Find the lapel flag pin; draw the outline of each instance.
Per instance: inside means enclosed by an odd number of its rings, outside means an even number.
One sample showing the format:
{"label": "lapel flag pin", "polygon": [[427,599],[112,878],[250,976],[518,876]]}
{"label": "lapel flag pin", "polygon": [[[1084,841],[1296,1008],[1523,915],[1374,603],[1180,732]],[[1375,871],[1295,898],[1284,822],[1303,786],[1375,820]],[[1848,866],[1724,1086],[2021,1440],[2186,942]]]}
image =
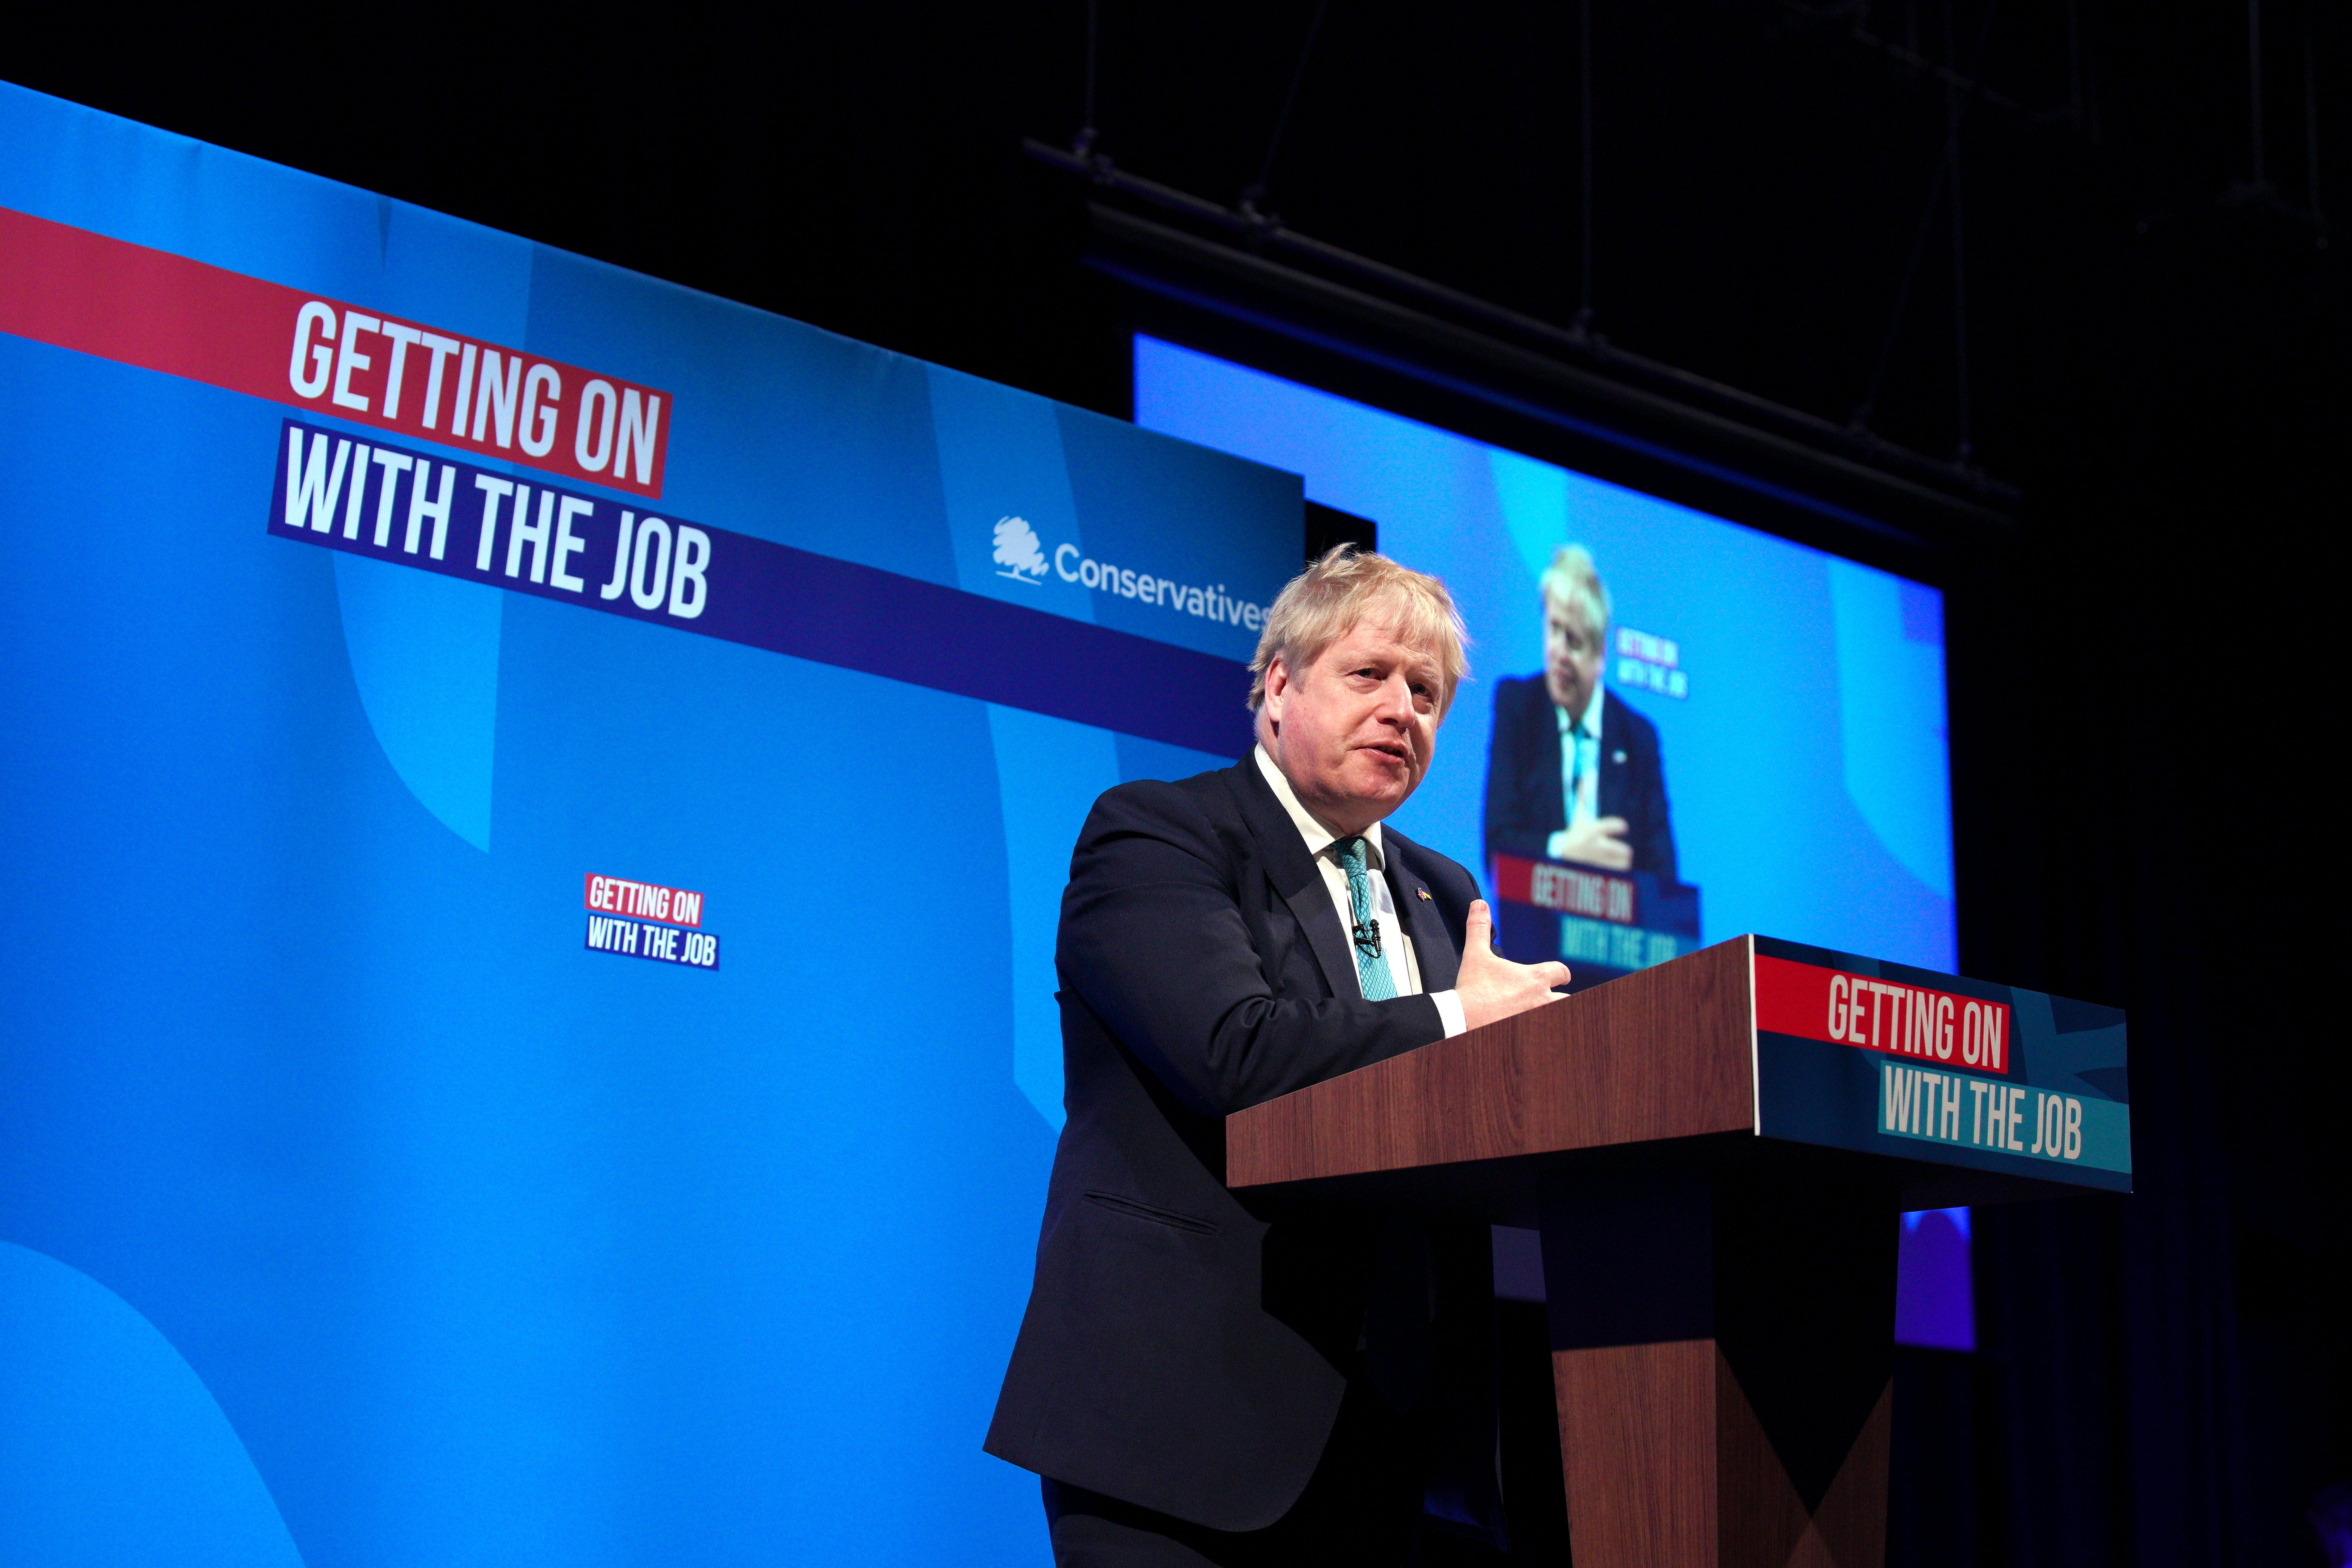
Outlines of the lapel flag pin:
{"label": "lapel flag pin", "polygon": [[1415,890],[1419,898],[1424,901],[1432,901],[1432,896],[1425,888],[1417,887]]}

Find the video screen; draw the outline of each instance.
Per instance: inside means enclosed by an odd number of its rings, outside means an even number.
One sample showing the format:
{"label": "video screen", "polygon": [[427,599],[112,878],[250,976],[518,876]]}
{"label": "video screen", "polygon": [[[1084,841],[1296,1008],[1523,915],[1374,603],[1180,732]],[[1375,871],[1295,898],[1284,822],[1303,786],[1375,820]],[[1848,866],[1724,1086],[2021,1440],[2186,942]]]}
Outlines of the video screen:
{"label": "video screen", "polygon": [[1938,590],[1633,489],[1146,335],[1134,340],[1136,423],[1302,475],[1307,499],[1372,521],[1381,552],[1447,582],[1472,636],[1470,676],[1444,723],[1429,777],[1393,821],[1402,831],[1477,870],[1496,904],[1501,944],[1515,958],[1564,957],[1582,987],[1748,931],[1949,972],[1957,968],[1942,598]]}

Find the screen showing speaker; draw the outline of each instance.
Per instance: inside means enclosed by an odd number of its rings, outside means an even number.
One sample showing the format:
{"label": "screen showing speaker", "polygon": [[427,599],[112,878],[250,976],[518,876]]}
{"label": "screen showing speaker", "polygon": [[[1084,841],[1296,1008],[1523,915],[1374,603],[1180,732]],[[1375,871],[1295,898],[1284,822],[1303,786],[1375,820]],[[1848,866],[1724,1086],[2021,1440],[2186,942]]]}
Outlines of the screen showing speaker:
{"label": "screen showing speaker", "polygon": [[1394,820],[1404,832],[1480,870],[1501,910],[1506,947],[1521,958],[1560,957],[1590,983],[1748,931],[1948,972],[1957,967],[1942,599],[1939,590],[1664,500],[1157,338],[1134,339],[1134,403],[1138,424],[1301,474],[1307,500],[1371,521],[1382,552],[1446,581],[1468,626],[1472,673],[1443,724],[1429,777]]}

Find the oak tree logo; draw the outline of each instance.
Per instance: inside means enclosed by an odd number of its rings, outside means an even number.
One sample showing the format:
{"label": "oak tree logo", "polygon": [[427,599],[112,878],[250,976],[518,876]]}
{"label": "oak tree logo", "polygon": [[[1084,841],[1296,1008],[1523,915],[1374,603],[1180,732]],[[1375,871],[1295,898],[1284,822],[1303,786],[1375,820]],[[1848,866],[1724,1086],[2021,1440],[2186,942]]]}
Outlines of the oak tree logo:
{"label": "oak tree logo", "polygon": [[1032,526],[1020,516],[1004,516],[995,523],[993,559],[999,569],[998,575],[1030,584],[1041,581],[1048,567],[1039,539]]}

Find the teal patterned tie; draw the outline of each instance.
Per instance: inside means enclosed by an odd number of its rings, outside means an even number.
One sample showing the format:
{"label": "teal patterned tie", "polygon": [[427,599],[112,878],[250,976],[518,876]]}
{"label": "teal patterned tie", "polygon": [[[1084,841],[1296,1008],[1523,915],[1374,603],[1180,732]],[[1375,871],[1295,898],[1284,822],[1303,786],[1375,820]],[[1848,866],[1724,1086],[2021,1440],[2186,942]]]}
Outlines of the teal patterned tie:
{"label": "teal patterned tie", "polygon": [[1580,716],[1571,723],[1564,738],[1568,759],[1568,778],[1566,785],[1566,815],[1568,823],[1572,826],[1575,821],[1582,779],[1593,772],[1597,763],[1597,736],[1588,731]]}
{"label": "teal patterned tie", "polygon": [[1347,876],[1353,926],[1352,937],[1362,994],[1366,1000],[1389,1000],[1399,994],[1382,952],[1379,927],[1374,919],[1373,903],[1366,859],[1366,840],[1360,836],[1336,839],[1333,847],[1335,858]]}

